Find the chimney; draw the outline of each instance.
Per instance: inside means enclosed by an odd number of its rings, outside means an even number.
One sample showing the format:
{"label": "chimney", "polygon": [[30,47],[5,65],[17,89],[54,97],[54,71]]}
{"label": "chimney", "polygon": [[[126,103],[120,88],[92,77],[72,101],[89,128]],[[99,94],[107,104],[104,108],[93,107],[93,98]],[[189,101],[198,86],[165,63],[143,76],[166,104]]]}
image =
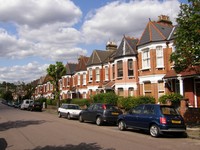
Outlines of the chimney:
{"label": "chimney", "polygon": [[117,50],[117,46],[115,42],[109,42],[111,41],[107,42],[106,49],[106,50],[110,51],[114,51]]}
{"label": "chimney", "polygon": [[169,18],[169,16],[165,15],[161,15],[157,17],[159,18],[157,22],[160,23],[162,23],[172,25],[172,23]]}

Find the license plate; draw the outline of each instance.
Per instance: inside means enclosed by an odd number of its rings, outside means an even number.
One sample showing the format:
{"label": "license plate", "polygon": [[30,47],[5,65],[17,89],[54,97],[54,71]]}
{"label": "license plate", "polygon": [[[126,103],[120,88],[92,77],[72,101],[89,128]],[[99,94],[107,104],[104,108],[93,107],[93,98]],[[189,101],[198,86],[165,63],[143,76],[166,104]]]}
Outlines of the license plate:
{"label": "license plate", "polygon": [[112,115],[119,115],[119,113],[113,112],[112,111]]}
{"label": "license plate", "polygon": [[172,120],[172,123],[175,124],[181,124],[181,121],[179,120]]}

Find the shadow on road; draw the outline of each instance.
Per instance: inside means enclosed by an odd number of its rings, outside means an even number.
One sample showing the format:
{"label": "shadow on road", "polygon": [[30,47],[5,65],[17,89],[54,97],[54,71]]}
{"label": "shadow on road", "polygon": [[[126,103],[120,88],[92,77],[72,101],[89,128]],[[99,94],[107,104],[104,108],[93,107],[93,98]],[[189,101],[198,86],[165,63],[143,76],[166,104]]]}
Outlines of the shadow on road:
{"label": "shadow on road", "polygon": [[5,139],[4,138],[0,138],[0,150],[5,150],[7,147],[7,143]]}
{"label": "shadow on road", "polygon": [[30,120],[24,121],[18,120],[20,121],[11,121],[5,122],[0,124],[0,131],[3,131],[8,130],[12,128],[18,128],[25,127],[29,125],[36,125],[41,124],[45,122],[44,120]]}
{"label": "shadow on road", "polygon": [[81,143],[77,145],[68,144],[70,145],[60,146],[49,146],[41,147],[37,147],[34,149],[32,150],[115,150],[114,148],[104,149],[95,143],[91,143],[87,144],[85,143]]}

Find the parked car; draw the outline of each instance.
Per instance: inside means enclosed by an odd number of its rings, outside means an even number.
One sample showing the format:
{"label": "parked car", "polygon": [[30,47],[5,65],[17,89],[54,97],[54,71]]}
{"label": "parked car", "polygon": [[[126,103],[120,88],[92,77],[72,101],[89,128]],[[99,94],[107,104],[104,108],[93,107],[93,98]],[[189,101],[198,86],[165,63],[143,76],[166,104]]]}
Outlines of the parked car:
{"label": "parked car", "polygon": [[99,126],[103,124],[104,122],[111,123],[115,123],[116,125],[117,121],[118,115],[122,114],[122,111],[116,106],[111,104],[107,104],[95,103],[96,104],[91,104],[86,110],[82,110],[79,116],[79,121],[82,122],[86,121],[97,122],[95,123]]}
{"label": "parked car", "polygon": [[30,99],[26,99],[24,100],[23,100],[21,105],[20,108],[21,109],[23,110],[28,108],[29,104],[34,101]]}
{"label": "parked car", "polygon": [[174,107],[165,105],[153,104],[146,104],[144,105],[140,105],[136,107],[131,109],[127,114],[119,115],[118,118],[118,126],[119,130],[124,130],[128,128],[134,128],[138,129],[147,130],[149,131],[151,136],[153,137],[157,137],[161,134],[168,132],[175,132],[184,135],[186,130],[186,126],[182,117],[181,116]]}
{"label": "parked car", "polygon": [[21,104],[20,102],[14,102],[14,108],[20,108]]}
{"label": "parked car", "polygon": [[31,101],[27,109],[27,110],[34,111],[42,111],[42,103],[38,101]]}
{"label": "parked car", "polygon": [[79,105],[75,104],[69,104],[63,103],[58,109],[58,117],[63,117],[61,116],[66,117],[68,118],[66,119],[76,118],[77,120],[81,111],[81,107],[80,109]]}

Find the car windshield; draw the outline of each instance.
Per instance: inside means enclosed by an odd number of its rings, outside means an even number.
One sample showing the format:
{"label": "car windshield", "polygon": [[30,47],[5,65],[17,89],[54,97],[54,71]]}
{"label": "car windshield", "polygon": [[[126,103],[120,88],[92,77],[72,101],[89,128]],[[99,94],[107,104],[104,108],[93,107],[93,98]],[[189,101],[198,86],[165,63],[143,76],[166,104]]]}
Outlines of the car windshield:
{"label": "car windshield", "polygon": [[179,114],[174,107],[161,106],[161,111],[163,115],[179,115]]}

